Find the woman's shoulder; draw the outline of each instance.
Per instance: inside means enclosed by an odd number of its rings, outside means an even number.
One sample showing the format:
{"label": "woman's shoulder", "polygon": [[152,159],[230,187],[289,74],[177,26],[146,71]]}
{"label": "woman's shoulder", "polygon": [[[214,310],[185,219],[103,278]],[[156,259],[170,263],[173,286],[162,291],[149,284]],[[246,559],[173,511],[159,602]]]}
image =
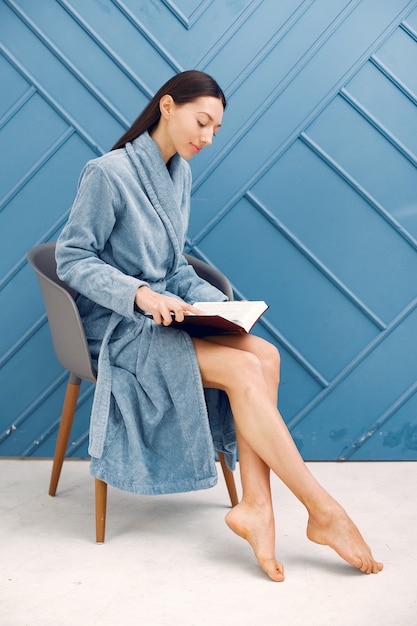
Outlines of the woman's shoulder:
{"label": "woman's shoulder", "polygon": [[110,151],[90,160],[86,164],[86,166],[91,167],[96,167],[110,170],[116,167],[125,167],[128,161],[126,157],[126,151],[123,147],[119,149]]}
{"label": "woman's shoulder", "polygon": [[[89,160],[85,165],[81,174],[81,178],[88,177],[98,178],[103,177],[114,182],[120,179],[128,179],[132,176],[137,179],[137,172],[131,157],[125,147],[119,149],[113,150],[95,158]],[[171,175],[174,180],[181,180],[191,185],[192,175],[189,163],[177,154],[171,159],[170,170]],[[137,159],[149,165],[151,160],[150,155],[145,152],[135,150]],[[154,163],[156,168],[158,160]]]}
{"label": "woman's shoulder", "polygon": [[126,152],[124,148],[108,152],[87,162],[84,167],[81,175],[90,174],[103,175],[110,179],[114,179],[119,177],[125,175],[130,166],[129,159],[126,158]]}

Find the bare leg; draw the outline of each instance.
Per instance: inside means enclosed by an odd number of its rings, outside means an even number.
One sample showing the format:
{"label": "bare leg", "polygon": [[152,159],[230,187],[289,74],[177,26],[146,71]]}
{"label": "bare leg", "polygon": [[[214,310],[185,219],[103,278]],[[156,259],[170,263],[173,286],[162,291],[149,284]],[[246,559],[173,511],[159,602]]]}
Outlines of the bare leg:
{"label": "bare leg", "polygon": [[[266,466],[271,468],[294,494],[306,507],[309,514],[307,535],[313,542],[329,545],[344,559],[365,573],[377,573],[382,569],[383,565],[375,561],[369,548],[356,527],[343,509],[324,489],[312,475],[303,461],[282,418],[272,400],[264,374],[264,369],[259,358],[254,352],[240,349],[241,344],[237,337],[234,349],[229,339],[226,346],[210,341],[193,339],[204,385],[223,389],[228,395],[239,434]],[[253,548],[260,543],[252,540],[251,544]],[[259,555],[258,560],[264,559]]]}
{"label": "bare leg", "polygon": [[[240,503],[227,513],[226,522],[234,532],[248,541],[254,552],[259,564],[272,580],[279,582],[284,581],[284,567],[275,557],[275,524],[270,485],[270,469],[245,440],[235,424],[239,456],[239,465],[242,489],[242,499]],[[279,369],[280,361],[278,352],[266,342],[245,334],[238,342],[239,348],[257,353],[262,362],[263,374],[271,400],[276,407],[278,401]],[[232,347],[236,345],[236,340],[230,337],[213,337],[208,339],[222,345],[228,344]]]}
{"label": "bare leg", "polygon": [[284,567],[275,557],[275,524],[270,487],[270,469],[251,448],[240,434],[236,426],[239,455],[239,463],[242,486],[242,499],[239,504],[229,511],[226,517],[226,523],[234,532],[249,542],[261,567],[273,581],[280,582],[284,580]]}

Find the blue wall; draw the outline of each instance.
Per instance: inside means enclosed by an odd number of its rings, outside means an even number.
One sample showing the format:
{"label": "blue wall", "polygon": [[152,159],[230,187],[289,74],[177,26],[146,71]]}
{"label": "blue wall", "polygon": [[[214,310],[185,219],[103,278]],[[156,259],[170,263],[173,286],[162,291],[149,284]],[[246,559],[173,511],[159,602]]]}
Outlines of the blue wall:
{"label": "blue wall", "polygon": [[[279,406],[305,459],[417,459],[417,1],[382,0],[146,0],[0,0],[0,329],[0,454],[7,456],[52,456],[67,377],[54,357],[38,285],[26,261],[26,251],[40,241],[55,240],[66,219],[75,192],[78,175],[85,161],[108,150],[163,82],[178,71],[195,67],[211,73],[224,88],[229,101],[221,131],[211,147],[192,161],[194,187],[188,249],[217,266],[231,278],[238,297],[267,300],[271,308],[256,331],[280,346],[283,364]],[[85,456],[92,387],[84,385],[68,455]]]}

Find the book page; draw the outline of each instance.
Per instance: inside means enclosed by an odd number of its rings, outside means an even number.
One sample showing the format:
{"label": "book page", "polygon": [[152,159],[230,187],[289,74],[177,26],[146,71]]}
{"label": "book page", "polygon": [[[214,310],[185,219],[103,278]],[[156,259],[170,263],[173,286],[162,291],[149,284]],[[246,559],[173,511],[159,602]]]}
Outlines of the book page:
{"label": "book page", "polygon": [[268,306],[264,301],[229,301],[225,302],[197,302],[193,305],[204,313],[210,315],[218,315],[222,317],[238,324],[245,328],[251,327],[262,314],[267,310]]}

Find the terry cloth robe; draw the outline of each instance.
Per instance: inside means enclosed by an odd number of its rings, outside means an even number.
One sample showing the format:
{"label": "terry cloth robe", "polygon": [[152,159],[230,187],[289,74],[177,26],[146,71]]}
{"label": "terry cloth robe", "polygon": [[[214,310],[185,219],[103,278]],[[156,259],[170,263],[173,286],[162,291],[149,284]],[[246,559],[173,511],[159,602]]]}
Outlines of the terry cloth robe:
{"label": "terry cloth robe", "polygon": [[226,393],[213,389],[204,390],[192,341],[184,331],[158,325],[135,310],[134,301],[137,288],[145,284],[158,293],[178,296],[187,302],[225,300],[227,296],[197,276],[182,255],[189,218],[191,175],[188,163],[176,154],[167,169],[156,142],[146,133],[124,147],[88,162],[81,175],[77,194],[67,223],[57,241],[56,254],[58,276],[78,292],[76,299],[97,373],[97,379],[91,416],[89,449],[92,475],[118,488],[140,494],[160,494],[208,488],[217,483],[214,449],[225,451],[229,468],[234,469],[236,443],[232,416]]}

